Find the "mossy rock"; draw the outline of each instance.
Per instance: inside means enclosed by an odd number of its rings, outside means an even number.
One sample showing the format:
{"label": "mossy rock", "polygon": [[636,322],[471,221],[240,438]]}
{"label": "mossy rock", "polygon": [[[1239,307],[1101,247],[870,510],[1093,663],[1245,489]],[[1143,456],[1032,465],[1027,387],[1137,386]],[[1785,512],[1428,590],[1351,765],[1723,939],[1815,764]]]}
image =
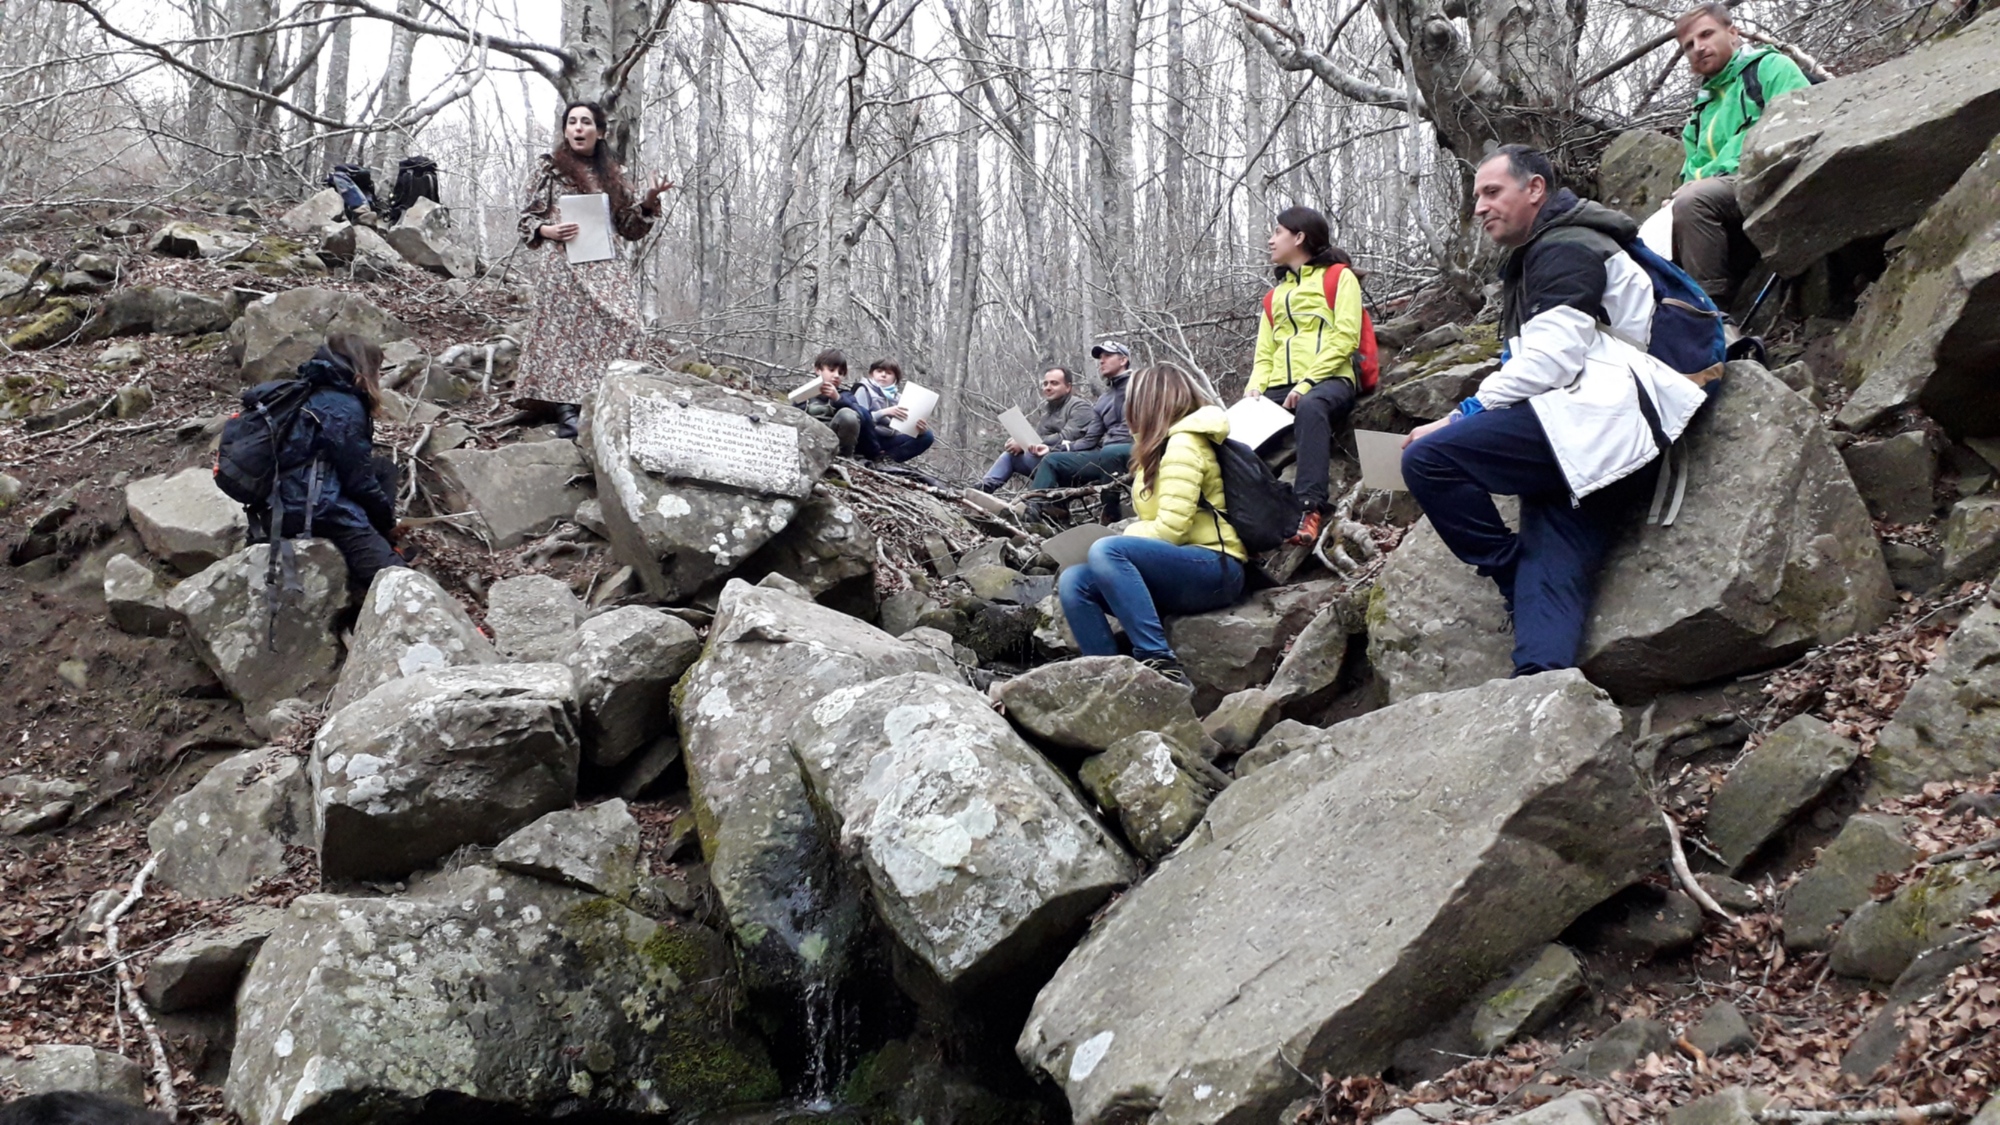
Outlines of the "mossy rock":
{"label": "mossy rock", "polygon": [[87,302],[64,298],[56,298],[48,301],[46,310],[39,318],[7,337],[6,344],[12,350],[38,350],[66,342],[77,333],[91,309]]}

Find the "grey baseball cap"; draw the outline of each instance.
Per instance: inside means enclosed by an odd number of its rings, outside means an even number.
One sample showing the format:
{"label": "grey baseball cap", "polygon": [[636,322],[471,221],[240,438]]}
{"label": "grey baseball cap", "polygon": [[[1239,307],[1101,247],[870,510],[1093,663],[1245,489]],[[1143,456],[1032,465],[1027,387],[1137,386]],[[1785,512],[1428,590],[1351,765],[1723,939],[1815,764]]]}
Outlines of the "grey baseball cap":
{"label": "grey baseball cap", "polygon": [[1091,350],[1090,354],[1093,359],[1100,358],[1108,354],[1123,356],[1129,358],[1131,354],[1126,345],[1113,340],[1105,340],[1094,346]]}

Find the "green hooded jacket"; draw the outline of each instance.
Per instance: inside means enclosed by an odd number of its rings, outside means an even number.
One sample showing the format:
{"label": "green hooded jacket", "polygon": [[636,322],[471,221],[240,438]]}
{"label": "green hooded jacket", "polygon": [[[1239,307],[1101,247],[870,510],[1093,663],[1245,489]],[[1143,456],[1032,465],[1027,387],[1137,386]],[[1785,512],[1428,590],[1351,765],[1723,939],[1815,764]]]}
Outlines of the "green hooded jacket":
{"label": "green hooded jacket", "polygon": [[[1682,172],[1683,182],[1737,173],[1745,134],[1763,113],[1769,102],[1783,93],[1812,84],[1795,62],[1771,47],[1754,48],[1739,48],[1725,68],[1703,84],[1695,99],[1693,111],[1682,135],[1686,157]],[[1761,100],[1754,97],[1745,73],[1754,69],[1762,95]]]}

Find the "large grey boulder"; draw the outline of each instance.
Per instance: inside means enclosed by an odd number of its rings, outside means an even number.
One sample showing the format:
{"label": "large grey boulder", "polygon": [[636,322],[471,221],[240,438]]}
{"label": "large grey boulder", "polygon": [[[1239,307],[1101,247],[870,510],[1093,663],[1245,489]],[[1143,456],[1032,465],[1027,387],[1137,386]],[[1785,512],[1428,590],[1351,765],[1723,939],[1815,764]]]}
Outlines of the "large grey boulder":
{"label": "large grey boulder", "polygon": [[161,256],[192,259],[219,259],[246,249],[255,241],[250,235],[235,231],[218,231],[189,221],[175,221],[162,226],[148,242],[148,251]]}
{"label": "large grey boulder", "polygon": [[447,211],[432,200],[420,199],[399,218],[397,223],[383,234],[385,241],[411,266],[448,278],[469,279],[476,274],[476,258],[472,251],[461,243],[451,230]]}
{"label": "large grey boulder", "polygon": [[579,483],[589,475],[575,442],[564,440],[513,443],[494,450],[463,448],[439,452],[434,459],[446,504],[454,510],[477,512],[490,545],[498,551],[513,547],[571,517],[580,503],[590,498],[590,492]]}
{"label": "large grey boulder", "polygon": [[1283,1105],[1310,1089],[1303,1075],[1368,1073],[1387,1065],[1397,1042],[1443,1020],[1518,959],[1552,939],[1582,913],[1652,869],[1665,853],[1664,829],[1631,760],[1617,708],[1573,670],[1411,700],[1332,727],[1327,750],[1302,750],[1225,790],[1194,837],[1104,917],[1037,998],[1017,1047],[1021,1060],[1063,1087],[1078,1125],[1142,1119],[1156,1125],[1275,1120]]}
{"label": "large grey boulder", "polygon": [[166,608],[166,591],[161,588],[158,578],[150,568],[127,554],[118,553],[106,561],[103,589],[110,618],[120,631],[135,635],[164,636],[169,634],[179,617]]}
{"label": "large grey boulder", "polygon": [[1158,861],[1195,830],[1210,803],[1213,794],[1227,779],[1174,740],[1155,732],[1143,731],[1121,738],[1104,751],[1085,761],[1079,770],[1079,781],[1107,816],[1115,816],[1126,842],[1147,861]]}
{"label": "large grey boulder", "polygon": [[583,809],[561,809],[547,814],[503,840],[494,850],[493,862],[502,869],[579,888],[622,901],[630,899],[639,876],[640,827],[623,800],[615,798]]}
{"label": "large grey boulder", "polygon": [[1935,509],[1934,486],[1937,473],[1937,455],[1927,434],[1917,429],[1879,440],[1855,442],[1841,450],[1853,481],[1873,517],[1892,523],[1907,524],[1927,521]]}
{"label": "large grey boulder", "polygon": [[148,844],[159,862],[156,882],[193,898],[220,898],[245,894],[262,880],[286,874],[285,848],[312,843],[312,795],[303,762],[290,753],[275,747],[241,752],[215,765],[193,788],[172,800],[148,828]]}
{"label": "large grey boulder", "polygon": [[1988,702],[2000,688],[2000,607],[1984,602],[1960,623],[1930,667],[1912,684],[1889,724],[1882,729],[1871,757],[1871,797],[1916,793],[1927,782],[1983,777],[2000,768],[2000,714]]}
{"label": "large grey boulder", "polygon": [[753,581],[768,573],[778,573],[801,584],[814,599],[843,587],[858,586],[871,604],[877,544],[875,536],[853,507],[827,486],[821,484],[801,506],[789,525],[746,562],[741,576]]}
{"label": "large grey boulder", "polygon": [[329,289],[304,286],[268,295],[250,304],[229,328],[230,351],[240,365],[239,377],[246,385],[289,376],[319,348],[330,333],[353,332],[382,344],[411,336],[407,326],[362,296]]}
{"label": "large grey boulder", "polygon": [[[1915,227],[1885,274],[1867,289],[1839,342],[1845,358],[1844,382],[1858,387],[1836,419],[1844,428],[1865,429],[1889,412],[1914,402],[1953,434],[1982,436],[2000,433],[2000,403],[1988,384],[2000,347],[1991,326],[2000,320],[2000,232],[1991,219],[2000,205],[2000,135]],[[2000,34],[1987,38],[2000,50]],[[1992,99],[2000,104],[2000,82]]]}
{"label": "large grey boulder", "polygon": [[1620,133],[1605,150],[1598,167],[1598,190],[1594,198],[1643,222],[1654,215],[1678,187],[1686,153],[1679,139],[1653,130],[1636,129]]}
{"label": "large grey boulder", "polygon": [[373,281],[407,278],[410,268],[404,259],[381,234],[367,226],[338,221],[321,228],[315,250],[321,259],[344,267],[349,274],[358,280]]}
{"label": "large grey boulder", "polygon": [[1980,495],[1964,499],[1953,505],[1941,529],[1943,542],[1942,577],[1951,582],[1985,580],[2000,566],[2000,496]]}
{"label": "large grey boulder", "polygon": [[[80,338],[87,343],[117,336],[154,334],[174,336],[198,335],[227,330],[236,316],[233,301],[207,293],[178,290],[167,287],[138,286],[118,289],[106,295],[82,328]],[[0,275],[13,276],[0,270]]]}
{"label": "large grey boulder", "polygon": [[136,1106],[144,1106],[145,1070],[139,1063],[124,1056],[81,1044],[36,1044],[28,1057],[0,1056],[0,1079],[19,1086],[24,1096],[67,1091],[98,1094]]}
{"label": "large grey boulder", "polygon": [[1235,605],[1208,613],[1176,618],[1168,622],[1168,638],[1194,686],[1194,704],[1198,712],[1207,712],[1230,693],[1267,684],[1290,643],[1335,595],[1341,582],[1329,579],[1261,590]]}
{"label": "large grey boulder", "polygon": [[2000,131],[2000,71],[1992,62],[2000,53],[2000,14],[1988,13],[1954,35],[1939,37],[1891,61],[1773,100],[1745,140],[1738,193],[1745,217],[1745,230],[1772,270],[1793,277],[1822,257],[1856,240],[1910,227],[1936,202]]}
{"label": "large grey boulder", "polygon": [[[1684,504],[1673,527],[1648,527],[1636,516],[1605,562],[1579,662],[1590,679],[1622,698],[1635,698],[1787,662],[1813,647],[1874,628],[1889,612],[1894,592],[1867,511],[1817,415],[1803,399],[1754,363],[1733,363],[1718,398],[1698,415],[1681,441],[1691,469]],[[1452,556],[1425,521],[1412,529],[1385,567],[1368,613],[1371,658],[1392,700],[1463,687],[1511,672],[1512,637],[1498,589]]]}
{"label": "large grey boulder", "polygon": [[1834,941],[1834,930],[1853,910],[1870,901],[1876,880],[1882,875],[1905,870],[1923,855],[1905,839],[1902,819],[1866,812],[1850,818],[1834,841],[1822,849],[1814,863],[1787,891],[1782,906],[1783,941],[1790,950],[1824,950]]}
{"label": "large grey boulder", "polygon": [[247,1125],[294,1125],[414,1119],[434,1094],[458,1095],[530,1117],[644,1114],[687,1116],[734,1102],[774,1099],[781,1088],[762,1045],[731,1025],[733,976],[722,939],[701,926],[659,924],[610,900],[555,883],[475,866],[438,879],[418,893],[396,898],[304,896],[265,943],[238,994],[236,1043],[224,1094]]}
{"label": "large grey boulder", "polygon": [[713,883],[756,985],[791,985],[838,976],[861,918],[861,905],[820,832],[804,779],[784,740],[799,715],[834,690],[872,679],[912,672],[940,672],[937,656],[827,607],[732,579],[721,594],[704,653],[681,681],[677,717],[699,832]]}
{"label": "large grey boulder", "polygon": [[1037,667],[998,685],[996,695],[1011,720],[1032,738],[1060,747],[1100,753],[1127,736],[1144,731],[1158,732],[1191,749],[1200,749],[1206,740],[1190,701],[1191,691],[1128,656],[1081,657]]}
{"label": "large grey boulder", "polygon": [[741,395],[695,377],[615,362],[593,397],[589,418],[589,438],[604,517],[616,557],[633,568],[650,594],[667,601],[682,599],[729,573],[792,522],[837,448],[833,432],[798,410]]}
{"label": "large grey boulder", "polygon": [[487,592],[486,623],[494,638],[494,647],[502,658],[519,662],[560,661],[571,646],[587,611],[566,582],[543,573],[504,578],[493,583]]}
{"label": "large grey boulder", "polygon": [[216,485],[211,469],[195,465],[173,474],[149,477],[127,484],[125,492],[127,512],[146,550],[184,575],[194,574],[243,548],[248,525],[242,505],[224,494]]}
{"label": "large grey boulder", "polygon": [[560,658],[573,674],[582,720],[585,752],[593,763],[605,766],[617,765],[673,729],[673,687],[702,652],[702,641],[691,625],[654,607],[625,606],[589,619],[576,631],[570,648]]}
{"label": "large grey boulder", "polygon": [[1081,804],[1060,773],[1020,738],[975,689],[935,674],[908,673],[838,689],[804,711],[788,737],[839,855],[866,876],[877,913],[888,930],[947,987],[971,987],[1060,954],[1090,913],[1137,874],[1130,857]]}
{"label": "large grey boulder", "polygon": [[[168,609],[181,617],[200,657],[234,697],[243,702],[247,714],[262,714],[279,700],[304,696],[331,683],[340,655],[332,621],[349,602],[346,565],[338,549],[326,540],[293,541],[301,592],[266,591],[268,543],[249,547],[180,582],[166,597]],[[278,597],[274,626],[270,611],[272,593]]]}
{"label": "large grey boulder", "polygon": [[458,601],[429,575],[413,569],[397,567],[381,570],[372,582],[349,639],[348,655],[329,703],[330,710],[336,712],[387,682],[435,669],[498,662],[500,658]]}
{"label": "large grey boulder", "polygon": [[281,911],[267,907],[250,907],[242,919],[229,925],[185,932],[155,954],[147,966],[140,991],[155,1012],[169,1013],[218,1005],[229,1001],[251,960],[284,915]]}
{"label": "large grey boulder", "polygon": [[1835,973],[1886,983],[1895,981],[1923,952],[1968,933],[1967,920],[2000,896],[2000,868],[1976,859],[1936,865],[1916,879],[1903,885],[1890,899],[1863,903],[1843,924],[1830,950],[1830,965]]}
{"label": "large grey boulder", "polygon": [[1860,747],[1814,716],[1800,714],[1779,727],[1735,764],[1711,799],[1703,832],[1729,869],[1739,870],[1767,840],[1774,836],[1801,811],[1824,795],[1860,757]]}
{"label": "large grey boulder", "polygon": [[316,839],[323,874],[331,878],[397,878],[466,844],[491,844],[548,812],[568,806],[575,798],[579,755],[574,689],[567,669],[557,664],[499,664],[433,670],[386,683],[333,715],[316,735],[310,766],[314,790]]}
{"label": "large grey boulder", "polygon": [[285,212],[278,220],[284,228],[298,234],[310,234],[341,218],[345,210],[345,205],[339,191],[327,186]]}

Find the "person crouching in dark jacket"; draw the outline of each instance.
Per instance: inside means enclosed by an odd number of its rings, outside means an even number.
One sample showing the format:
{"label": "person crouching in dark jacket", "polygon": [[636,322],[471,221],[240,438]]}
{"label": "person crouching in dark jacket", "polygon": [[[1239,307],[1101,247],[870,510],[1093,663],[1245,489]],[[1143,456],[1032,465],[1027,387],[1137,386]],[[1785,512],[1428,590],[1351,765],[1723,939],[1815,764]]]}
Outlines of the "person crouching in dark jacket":
{"label": "person crouching in dark jacket", "polygon": [[378,380],[383,352],[374,342],[355,334],[335,333],[297,372],[314,386],[289,433],[278,462],[285,537],[315,536],[333,542],[345,558],[350,586],[365,590],[379,570],[408,565],[387,539],[396,526],[395,501],[397,470],[392,461],[374,455],[373,419],[381,399]]}

